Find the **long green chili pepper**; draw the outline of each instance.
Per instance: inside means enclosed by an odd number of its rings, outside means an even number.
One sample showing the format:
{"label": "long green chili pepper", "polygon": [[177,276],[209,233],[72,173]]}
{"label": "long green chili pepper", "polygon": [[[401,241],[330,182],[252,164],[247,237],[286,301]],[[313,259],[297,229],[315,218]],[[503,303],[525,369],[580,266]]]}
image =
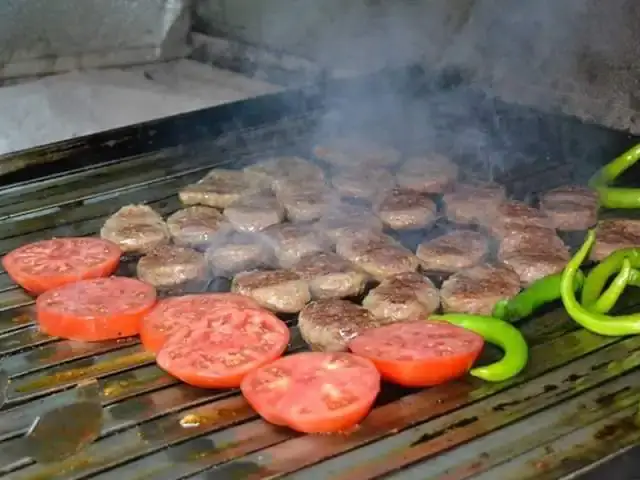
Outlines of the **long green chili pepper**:
{"label": "long green chili pepper", "polygon": [[608,187],[612,182],[640,159],[640,144],[638,144],[606,165],[591,178],[589,185],[598,192],[599,199],[601,206],[609,208],[640,208],[640,189],[632,188],[622,188]]}
{"label": "long green chili pepper", "polygon": [[[605,285],[610,278],[621,270],[624,259],[628,259],[632,268],[640,268],[640,248],[624,248],[616,251],[609,255],[591,270],[585,279],[581,295],[581,303],[589,309],[595,304],[601,295]],[[636,270],[632,270],[628,282],[631,285],[637,286],[640,281],[639,275]]]}
{"label": "long green chili pepper", "polygon": [[480,335],[487,341],[500,347],[504,352],[503,358],[492,364],[471,369],[470,374],[486,381],[493,382],[498,382],[506,380],[515,376],[523,370],[528,360],[528,346],[520,331],[510,324],[502,320],[493,317],[463,314],[452,313],[440,315],[430,316],[429,320],[442,320],[472,331]]}
{"label": "long green chili pepper", "polygon": [[583,245],[568,263],[562,276],[561,287],[561,295],[564,306],[571,318],[586,329],[603,336],[622,336],[640,334],[640,314],[621,316],[609,316],[588,310],[579,303],[574,293],[574,282],[576,273],[587,256],[595,241],[595,232],[590,230]]}
{"label": "long green chili pepper", "polygon": [[[539,279],[527,288],[511,299],[498,301],[493,309],[492,316],[512,323],[516,322],[533,314],[536,310],[544,305],[560,299],[560,287],[562,272]],[[581,288],[584,278],[582,272],[578,271],[574,288],[576,292]]]}
{"label": "long green chili pepper", "polygon": [[600,296],[592,307],[582,304],[590,309],[591,311],[604,314],[608,313],[615,305],[627,286],[630,276],[631,278],[632,270],[629,259],[624,258],[622,268],[606,291]]}

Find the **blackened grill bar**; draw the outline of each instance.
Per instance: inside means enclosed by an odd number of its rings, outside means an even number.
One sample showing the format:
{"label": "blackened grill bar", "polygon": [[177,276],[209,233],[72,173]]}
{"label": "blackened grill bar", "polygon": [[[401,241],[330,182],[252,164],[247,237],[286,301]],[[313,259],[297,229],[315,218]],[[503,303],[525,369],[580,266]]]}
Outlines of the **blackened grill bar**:
{"label": "blackened grill bar", "polygon": [[[10,378],[0,415],[0,473],[10,479],[233,478],[420,478],[559,478],[594,462],[593,451],[605,456],[638,440],[627,427],[640,398],[637,369],[640,364],[640,340],[600,338],[576,327],[563,310],[557,307],[519,325],[532,347],[530,365],[522,375],[505,383],[490,385],[470,378],[418,392],[385,388],[376,407],[361,428],[345,436],[305,436],[262,422],[235,391],[203,391],[180,383],[158,368],[134,339],[89,345],[40,335],[33,321],[33,300],[0,272],[0,366]],[[337,82],[326,82],[308,89],[268,96],[120,129],[4,157],[0,162],[33,159],[34,165],[0,178],[0,254],[26,243],[58,236],[95,235],[107,216],[126,204],[145,202],[165,216],[180,208],[176,192],[214,167],[238,168],[269,156],[293,154],[309,157],[314,143],[336,131],[363,131],[402,149],[407,156],[434,147],[463,162],[468,171],[501,182],[514,198],[529,198],[558,185],[584,181],[596,168],[638,140],[626,135],[568,118],[505,104],[448,79],[414,69]],[[74,456],[57,463],[37,464],[22,440],[35,419],[78,400],[77,384],[96,378],[104,420],[99,438]],[[470,131],[483,132],[494,144],[474,152],[467,139]],[[442,114],[440,125],[454,130],[446,135],[435,135],[428,118]],[[291,351],[305,348],[292,318],[288,319],[292,332]],[[640,304],[631,294],[620,308],[631,311]],[[485,159],[497,152],[502,164],[498,172]],[[603,430],[620,429],[602,445]],[[545,461],[545,448],[553,444],[554,459]],[[378,105],[365,104],[374,91],[380,100]],[[212,290],[228,288],[227,282],[214,282]],[[57,161],[40,162],[46,155],[57,155]],[[429,126],[433,131],[425,139],[421,132]]]}

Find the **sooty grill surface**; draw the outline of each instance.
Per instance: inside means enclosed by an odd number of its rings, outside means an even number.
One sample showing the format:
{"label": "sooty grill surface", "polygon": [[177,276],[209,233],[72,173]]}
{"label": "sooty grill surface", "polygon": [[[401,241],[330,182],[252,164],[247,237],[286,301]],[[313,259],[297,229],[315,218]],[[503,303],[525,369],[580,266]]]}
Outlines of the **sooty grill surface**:
{"label": "sooty grill surface", "polygon": [[[306,436],[262,422],[235,391],[205,391],[181,384],[158,368],[135,339],[87,344],[47,337],[34,326],[33,300],[0,271],[0,392],[5,403],[0,410],[0,471],[5,479],[150,479],[209,478],[213,479],[304,478],[359,479],[382,478],[448,479],[479,478],[493,479],[558,478],[639,440],[640,431],[632,426],[640,396],[640,337],[620,339],[599,337],[578,328],[557,305],[519,325],[531,345],[531,360],[525,372],[511,381],[492,385],[469,378],[435,388],[407,391],[386,387],[373,412],[355,432],[342,436]],[[74,144],[60,176],[16,183],[0,189],[0,255],[27,242],[58,236],[95,235],[106,217],[125,204],[146,202],[165,216],[179,208],[176,192],[215,166],[237,167],[269,155],[296,153],[306,158],[326,121],[359,96],[350,93],[325,102],[292,106],[290,93],[271,98],[280,106],[269,119],[246,120],[266,104],[251,100],[233,112],[222,136],[205,130],[200,137],[176,134],[177,145],[164,142],[131,148],[106,152],[108,136]],[[630,138],[565,119],[533,113],[485,99],[463,88],[435,92],[419,83],[410,89],[410,101],[392,96],[403,123],[363,108],[353,124],[338,114],[332,127],[374,130],[409,153],[432,146],[446,151],[475,173],[503,180],[515,197],[531,198],[544,189],[584,177],[598,160],[624,148]],[[518,169],[503,165],[497,174],[479,149],[474,156],[470,143],[453,141],[494,128],[499,130],[500,145],[492,144],[490,151],[520,162]],[[151,138],[150,130],[166,132],[215,114],[201,112],[127,131],[128,138]],[[71,457],[56,462],[56,448],[64,452],[64,435],[85,434],[87,446]],[[443,141],[431,124],[424,123],[439,107],[455,132]],[[75,149],[84,155],[87,143],[101,164],[73,172]],[[37,417],[50,423],[47,437],[31,441],[25,435]],[[288,319],[292,333],[290,351],[305,349],[293,319]],[[633,310],[640,300],[629,295],[621,310]],[[102,407],[103,425],[95,425],[96,403]],[[228,288],[225,281],[211,281],[210,290]],[[355,82],[341,89],[362,92],[363,85]],[[524,165],[531,157],[545,158],[547,163]],[[589,145],[570,143],[581,135]],[[535,126],[537,134],[521,135]],[[580,167],[570,164],[580,156]],[[121,143],[123,132],[114,133]]]}

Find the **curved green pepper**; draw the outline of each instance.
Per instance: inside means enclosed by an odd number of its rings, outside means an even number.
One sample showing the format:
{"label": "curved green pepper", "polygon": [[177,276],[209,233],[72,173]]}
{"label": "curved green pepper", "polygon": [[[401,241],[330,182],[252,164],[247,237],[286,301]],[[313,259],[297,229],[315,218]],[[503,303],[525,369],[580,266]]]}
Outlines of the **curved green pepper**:
{"label": "curved green pepper", "polygon": [[601,206],[609,208],[640,208],[640,189],[630,188],[616,188],[607,186],[637,162],[640,158],[640,144],[638,144],[606,165],[593,176],[588,184],[597,191]]}
{"label": "curved green pepper", "polygon": [[[585,279],[581,295],[581,302],[585,307],[589,308],[595,304],[601,295],[605,285],[611,276],[619,272],[623,266],[624,259],[628,259],[632,268],[640,268],[640,248],[624,248],[616,251],[609,255],[591,270]],[[629,285],[640,286],[640,275],[636,270],[632,270],[629,277],[628,281]]]}
{"label": "curved green pepper", "polygon": [[528,346],[520,331],[507,322],[493,317],[463,314],[451,313],[440,315],[433,315],[428,318],[432,320],[442,320],[472,331],[483,337],[487,341],[500,347],[504,352],[503,358],[492,364],[471,369],[471,375],[490,382],[498,382],[506,380],[515,376],[523,370],[528,360]]}
{"label": "curved green pepper", "polygon": [[584,243],[567,265],[562,276],[561,287],[561,294],[564,307],[571,318],[586,329],[603,336],[622,336],[640,334],[640,314],[621,316],[609,316],[588,310],[579,303],[574,293],[574,284],[576,273],[587,256],[595,241],[595,232],[590,229]]}
{"label": "curved green pepper", "polygon": [[633,271],[629,259],[624,258],[622,268],[606,291],[598,298],[591,308],[583,303],[585,307],[594,312],[606,314],[614,307],[622,293],[624,292]]}
{"label": "curved green pepper", "polygon": [[[511,299],[498,301],[493,309],[492,316],[512,323],[516,322],[532,315],[536,310],[544,305],[560,299],[560,287],[562,272],[539,279],[527,288]],[[580,270],[576,276],[574,288],[576,292],[581,288],[584,276]]]}

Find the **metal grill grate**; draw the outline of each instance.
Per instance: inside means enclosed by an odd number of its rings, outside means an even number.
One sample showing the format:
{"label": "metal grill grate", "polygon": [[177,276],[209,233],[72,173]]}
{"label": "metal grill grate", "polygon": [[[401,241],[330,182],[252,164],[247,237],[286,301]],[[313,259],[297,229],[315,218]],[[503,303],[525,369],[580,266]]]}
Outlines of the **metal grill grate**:
{"label": "metal grill grate", "polygon": [[[345,436],[305,436],[262,422],[235,391],[205,391],[181,384],[158,368],[134,338],[90,345],[48,337],[38,332],[33,321],[33,299],[12,284],[5,273],[0,271],[0,366],[9,376],[4,407],[0,410],[0,471],[10,479],[176,479],[190,477],[220,479],[295,478],[370,479],[394,475],[411,478],[555,478],[588,462],[595,448],[602,454],[602,432],[609,432],[604,453],[637,441],[640,433],[629,426],[640,397],[640,338],[619,339],[603,338],[578,329],[560,308],[523,323],[521,327],[532,347],[530,364],[525,373],[512,381],[491,385],[470,378],[421,391],[386,390],[371,415],[357,431]],[[108,215],[128,203],[147,202],[165,216],[178,208],[177,189],[201,177],[206,169],[223,164],[240,165],[271,153],[291,152],[308,153],[309,131],[318,119],[310,113],[249,131],[240,129],[201,144],[154,150],[120,162],[111,162],[52,180],[32,181],[0,189],[0,255],[29,241],[59,236],[95,234]],[[96,397],[102,405],[104,422],[98,439],[73,457],[55,463],[38,463],[23,437],[36,417],[82,399],[84,389],[75,386],[91,379],[97,379]],[[290,350],[305,348],[294,323]],[[631,297],[625,299],[627,310],[640,304],[640,299]],[[559,170],[569,175],[565,161]]]}

